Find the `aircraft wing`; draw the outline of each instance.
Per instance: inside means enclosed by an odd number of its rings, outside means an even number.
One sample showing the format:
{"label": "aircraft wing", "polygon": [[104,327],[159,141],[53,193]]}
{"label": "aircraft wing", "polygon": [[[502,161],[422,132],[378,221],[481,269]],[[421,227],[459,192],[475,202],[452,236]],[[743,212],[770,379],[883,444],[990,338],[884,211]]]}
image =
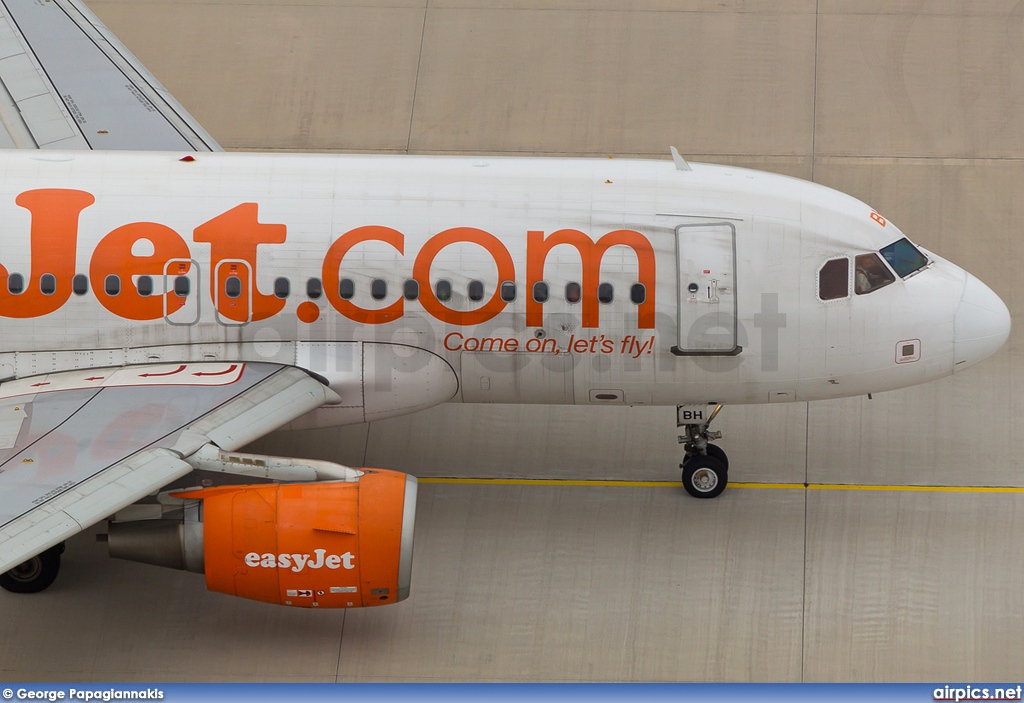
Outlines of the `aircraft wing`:
{"label": "aircraft wing", "polygon": [[0,148],[28,148],[74,150],[102,149],[196,151],[223,151],[196,121],[86,7],[77,0],[0,0],[0,144]]}
{"label": "aircraft wing", "polygon": [[231,452],[337,397],[330,389],[300,369],[278,365],[204,362],[136,366],[68,372],[17,379],[0,384],[0,573],[7,570],[193,470],[186,459],[208,443]]}

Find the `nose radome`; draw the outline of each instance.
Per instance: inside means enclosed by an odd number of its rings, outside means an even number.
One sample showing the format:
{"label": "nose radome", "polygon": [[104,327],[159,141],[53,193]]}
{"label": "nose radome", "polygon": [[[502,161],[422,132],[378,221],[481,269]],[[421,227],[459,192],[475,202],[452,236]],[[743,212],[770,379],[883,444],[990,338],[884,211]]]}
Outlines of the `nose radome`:
{"label": "nose radome", "polygon": [[954,319],[954,372],[964,369],[988,357],[1000,349],[1007,339],[1011,328],[1011,320],[1009,310],[1000,298],[987,286],[975,277],[968,273],[964,291]]}

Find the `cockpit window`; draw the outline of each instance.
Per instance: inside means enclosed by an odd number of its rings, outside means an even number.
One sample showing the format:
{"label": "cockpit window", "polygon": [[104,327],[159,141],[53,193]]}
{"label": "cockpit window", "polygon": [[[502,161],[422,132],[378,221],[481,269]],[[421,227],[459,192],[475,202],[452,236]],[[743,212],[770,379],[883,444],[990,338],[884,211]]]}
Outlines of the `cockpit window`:
{"label": "cockpit window", "polygon": [[899,276],[904,278],[926,266],[929,262],[926,256],[905,237],[879,250],[881,254]]}
{"label": "cockpit window", "polygon": [[818,293],[821,300],[829,300],[845,298],[849,295],[849,259],[844,257],[827,261],[819,270],[818,285]]}
{"label": "cockpit window", "polygon": [[895,278],[876,253],[860,254],[855,259],[855,292],[859,295],[867,294],[894,282]]}

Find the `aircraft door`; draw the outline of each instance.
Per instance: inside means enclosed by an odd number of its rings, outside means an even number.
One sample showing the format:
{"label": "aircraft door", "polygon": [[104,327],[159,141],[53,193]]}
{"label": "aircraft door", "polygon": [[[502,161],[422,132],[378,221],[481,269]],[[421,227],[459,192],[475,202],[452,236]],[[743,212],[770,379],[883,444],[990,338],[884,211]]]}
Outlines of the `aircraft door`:
{"label": "aircraft door", "polygon": [[724,222],[681,224],[676,227],[678,319],[678,341],[672,352],[677,355],[736,355],[742,351],[737,342],[736,253],[736,228],[732,223]]}
{"label": "aircraft door", "polygon": [[172,259],[165,264],[163,272],[164,283],[163,312],[165,321],[173,325],[190,325],[199,321],[200,312],[199,265],[194,259]]}
{"label": "aircraft door", "polygon": [[214,287],[214,301],[218,322],[225,325],[239,325],[248,323],[251,319],[252,307],[251,300],[252,282],[252,270],[245,260],[229,260],[219,261],[213,275],[216,283]]}

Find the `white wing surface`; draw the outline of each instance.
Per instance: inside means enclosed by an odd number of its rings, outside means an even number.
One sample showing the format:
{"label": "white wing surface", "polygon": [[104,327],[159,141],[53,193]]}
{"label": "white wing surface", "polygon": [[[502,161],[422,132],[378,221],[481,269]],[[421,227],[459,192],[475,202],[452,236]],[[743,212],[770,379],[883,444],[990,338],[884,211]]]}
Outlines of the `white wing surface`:
{"label": "white wing surface", "polygon": [[0,0],[0,148],[29,148],[75,150],[98,149],[197,151],[219,151],[223,150],[196,121],[86,7],[76,0]]}
{"label": "white wing surface", "polygon": [[231,452],[337,397],[326,386],[299,369],[269,364],[198,363],[142,366],[57,373],[42,377],[23,378],[0,384],[0,573],[5,571],[193,470],[186,460],[207,443]]}

